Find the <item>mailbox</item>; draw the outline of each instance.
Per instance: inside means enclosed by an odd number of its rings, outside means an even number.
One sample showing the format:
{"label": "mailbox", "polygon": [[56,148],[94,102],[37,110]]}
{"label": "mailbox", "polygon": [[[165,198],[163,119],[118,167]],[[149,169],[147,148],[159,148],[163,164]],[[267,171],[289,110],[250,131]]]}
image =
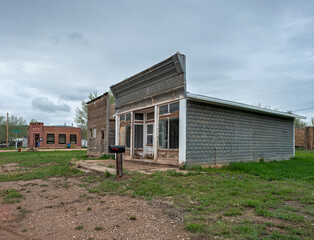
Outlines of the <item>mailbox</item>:
{"label": "mailbox", "polygon": [[110,146],[109,147],[109,152],[112,153],[125,153],[125,146],[121,145],[112,145]]}

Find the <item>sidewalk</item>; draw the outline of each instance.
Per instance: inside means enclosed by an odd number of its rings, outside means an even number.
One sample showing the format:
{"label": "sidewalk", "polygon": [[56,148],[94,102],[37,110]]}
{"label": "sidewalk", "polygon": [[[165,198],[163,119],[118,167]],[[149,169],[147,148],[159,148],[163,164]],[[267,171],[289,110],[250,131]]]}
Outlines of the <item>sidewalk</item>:
{"label": "sidewalk", "polygon": [[[37,147],[36,151],[74,151],[78,150],[81,151],[85,151],[88,149],[84,148],[65,148],[49,149],[40,149],[40,148],[38,149]],[[15,152],[19,150],[14,149],[12,150],[0,150],[0,154],[2,152]],[[21,149],[22,152],[27,151],[27,149]]]}

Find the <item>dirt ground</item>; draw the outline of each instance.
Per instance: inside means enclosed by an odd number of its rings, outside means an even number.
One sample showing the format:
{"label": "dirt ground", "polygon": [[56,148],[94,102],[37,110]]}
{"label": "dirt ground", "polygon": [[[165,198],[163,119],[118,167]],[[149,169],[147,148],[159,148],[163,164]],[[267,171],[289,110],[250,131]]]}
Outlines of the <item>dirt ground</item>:
{"label": "dirt ground", "polygon": [[84,239],[88,240],[103,239],[189,239],[188,234],[184,230],[184,225],[182,220],[177,216],[166,214],[164,210],[164,204],[157,202],[152,202],[126,196],[108,195],[102,196],[87,192],[93,186],[87,182],[86,184],[79,178],[54,178],[46,180],[38,180],[11,182],[4,182],[0,183],[0,192],[12,188],[17,189],[23,196],[19,203],[9,204],[3,204],[4,196],[0,197],[0,239],[16,240],[17,239],[41,239],[45,240],[54,239]]}

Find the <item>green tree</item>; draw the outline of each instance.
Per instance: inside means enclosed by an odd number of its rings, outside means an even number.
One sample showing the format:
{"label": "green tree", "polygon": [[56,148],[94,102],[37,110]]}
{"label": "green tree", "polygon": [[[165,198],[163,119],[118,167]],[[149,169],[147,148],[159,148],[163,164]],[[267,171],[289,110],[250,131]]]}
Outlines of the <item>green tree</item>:
{"label": "green tree", "polygon": [[[83,100],[81,103],[81,107],[80,108],[76,107],[75,111],[75,113],[76,111],[74,120],[77,125],[78,126],[82,129],[81,130],[82,139],[87,138],[87,102]],[[93,93],[89,93],[88,100],[89,98],[89,102],[97,97],[97,92],[91,92]]]}
{"label": "green tree", "polygon": [[[75,122],[79,127],[87,129],[87,102],[83,100],[81,103],[81,108],[76,107],[75,111],[76,111],[75,117],[74,120]],[[92,100],[96,98],[97,98],[97,92],[91,92],[93,93],[89,93],[89,94],[88,98],[90,102]]]}
{"label": "green tree", "polygon": [[31,119],[30,123],[34,123],[39,122],[39,121],[35,119]]}
{"label": "green tree", "polygon": [[110,89],[109,94],[109,103],[111,104],[115,104],[115,99]]}
{"label": "green tree", "polygon": [[296,118],[295,121],[295,128],[304,128],[306,126],[306,122],[301,120],[301,119]]}
{"label": "green tree", "polygon": [[311,118],[311,125],[313,125],[314,127],[314,118]]}
{"label": "green tree", "polygon": [[[18,117],[14,115],[9,115],[8,126],[9,124],[9,141],[10,141],[14,140],[16,136],[19,137],[27,136],[27,129],[28,125],[26,120],[22,117]],[[2,116],[0,116],[0,142],[6,142],[7,131],[6,130],[6,117]],[[21,132],[18,133],[13,133],[13,130],[17,130]]]}

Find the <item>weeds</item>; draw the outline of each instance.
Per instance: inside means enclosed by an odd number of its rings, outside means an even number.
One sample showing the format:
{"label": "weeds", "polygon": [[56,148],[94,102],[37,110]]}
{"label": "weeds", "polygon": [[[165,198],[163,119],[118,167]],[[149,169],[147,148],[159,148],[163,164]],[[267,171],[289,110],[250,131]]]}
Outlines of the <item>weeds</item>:
{"label": "weeds", "polygon": [[10,203],[8,204],[19,203],[21,201],[22,195],[23,194],[21,194],[15,189],[7,189],[2,192],[2,195],[4,195],[4,198],[3,203]]}

